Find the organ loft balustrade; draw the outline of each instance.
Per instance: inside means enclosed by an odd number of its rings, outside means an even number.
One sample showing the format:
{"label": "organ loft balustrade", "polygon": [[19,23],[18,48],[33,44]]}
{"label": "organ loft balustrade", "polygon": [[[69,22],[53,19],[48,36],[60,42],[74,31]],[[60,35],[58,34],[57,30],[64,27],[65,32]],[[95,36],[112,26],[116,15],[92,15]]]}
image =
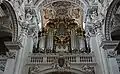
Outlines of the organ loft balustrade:
{"label": "organ loft balustrade", "polygon": [[[97,64],[96,61],[94,54],[95,53],[88,53],[90,54],[86,53],[78,54],[72,53],[74,54],[68,53],[61,53],[63,54],[57,53],[50,53],[46,54],[36,53],[30,53],[27,60],[26,69],[24,69],[28,72],[27,73],[29,72],[34,74],[35,73],[41,73],[39,74],[45,73],[41,71],[47,70],[46,71],[46,73],[48,69],[49,71],[49,69],[53,71],[62,72],[68,71],[69,72],[75,70],[73,69],[78,70],[78,74],[79,72],[88,73],[86,72],[90,73],[94,71],[95,73],[95,68]],[[76,70],[75,72],[77,72]]]}
{"label": "organ loft balustrade", "polygon": [[40,54],[38,53],[34,54],[30,53],[27,60],[27,65],[40,64],[51,64],[60,57],[62,57],[67,60],[72,64],[90,64],[95,65],[96,63],[96,62],[95,58],[94,53],[84,54],[86,53],[81,54],[77,54],[73,53],[74,54],[69,53],[65,53],[61,55],[58,53],[44,54]]}

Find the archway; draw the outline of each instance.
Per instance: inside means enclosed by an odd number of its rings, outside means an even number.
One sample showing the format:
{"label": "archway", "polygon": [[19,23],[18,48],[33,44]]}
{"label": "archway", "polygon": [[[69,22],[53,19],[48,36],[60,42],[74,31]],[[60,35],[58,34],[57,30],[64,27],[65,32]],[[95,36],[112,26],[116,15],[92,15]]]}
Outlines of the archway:
{"label": "archway", "polygon": [[120,23],[119,19],[120,21],[119,11],[120,5],[120,1],[118,0],[113,0],[113,1],[108,8],[107,15],[106,13],[105,26],[105,34],[106,40],[120,40],[120,35],[119,34],[120,30],[119,25],[120,27],[119,23]]}
{"label": "archway", "polygon": [[[105,27],[105,32],[106,40],[108,40],[115,41],[113,40],[117,41],[115,40],[120,41],[120,0],[113,0],[109,7],[108,8],[107,15],[106,13]],[[117,51],[117,54],[120,54],[120,49],[119,51],[120,47],[120,43],[119,43],[115,50]]]}
{"label": "archway", "polygon": [[[4,2],[0,4],[1,7],[5,15],[5,20],[8,22],[9,22],[11,29],[12,33],[11,31],[12,35],[12,41],[17,41],[18,33],[18,27],[17,18],[14,10],[10,3],[6,1],[2,1]],[[8,16],[10,18],[8,19],[7,19]],[[3,18],[4,16],[0,17]],[[2,21],[1,20],[1,22],[2,22]],[[6,24],[7,24],[7,23],[6,22]],[[9,28],[9,27],[8,26],[8,28]],[[7,17],[6,17],[6,16],[7,16]]]}
{"label": "archway", "polygon": [[10,42],[14,41],[18,41],[17,40],[18,29],[17,20],[14,9],[12,7],[9,2],[5,1],[2,1],[4,2],[0,4],[0,10],[1,14],[0,19],[0,54],[6,55],[6,52],[9,52],[8,48],[5,46],[4,42],[6,41],[10,41]]}

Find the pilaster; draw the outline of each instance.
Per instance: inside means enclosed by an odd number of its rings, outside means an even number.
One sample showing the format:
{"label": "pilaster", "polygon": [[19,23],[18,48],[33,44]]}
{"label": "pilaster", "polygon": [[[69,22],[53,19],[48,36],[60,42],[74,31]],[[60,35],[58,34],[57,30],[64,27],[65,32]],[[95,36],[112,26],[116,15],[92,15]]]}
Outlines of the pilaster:
{"label": "pilaster", "polygon": [[17,50],[18,52],[21,46],[22,45],[18,42],[5,42],[6,47],[9,49],[9,52],[6,53],[6,55],[1,55],[0,58],[0,68],[2,68],[1,71],[4,71],[0,74],[9,74],[7,73],[12,74],[14,73],[15,66],[16,58]]}
{"label": "pilaster", "polygon": [[21,74],[21,69],[23,68],[21,68],[23,61],[22,63],[24,56],[25,55],[23,55],[25,50],[25,46],[27,43],[27,36],[24,34],[22,34],[21,37],[21,44],[24,46],[22,47],[21,48],[17,53],[15,65],[15,69],[13,74]]}
{"label": "pilaster", "polygon": [[117,46],[119,42],[120,41],[103,41],[101,45],[104,50],[105,50],[106,58],[107,65],[109,72],[109,74],[119,74],[119,70],[118,67],[119,67],[116,60],[116,54],[115,49]]}
{"label": "pilaster", "polygon": [[97,45],[96,37],[91,37],[90,40],[90,44],[91,48],[94,52],[96,59],[97,64],[96,67],[96,72],[99,74],[105,74],[103,64],[103,60],[102,62],[103,58],[101,57],[101,53],[98,43]]}
{"label": "pilaster", "polygon": [[7,61],[4,74],[13,74],[14,73],[15,65],[15,59],[7,59]]}

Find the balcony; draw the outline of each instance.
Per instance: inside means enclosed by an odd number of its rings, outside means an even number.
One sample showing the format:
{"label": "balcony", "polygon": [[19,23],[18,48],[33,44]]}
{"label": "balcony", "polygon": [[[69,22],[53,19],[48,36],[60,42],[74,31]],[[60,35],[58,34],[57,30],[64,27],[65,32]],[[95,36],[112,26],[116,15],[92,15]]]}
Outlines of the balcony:
{"label": "balcony", "polygon": [[92,65],[96,64],[95,58],[93,54],[94,53],[84,54],[86,53],[77,54],[73,53],[75,54],[66,53],[65,52],[62,56],[57,53],[55,54],[42,54],[36,53],[38,54],[32,54],[30,53],[28,57],[27,64],[30,65],[40,64],[38,65],[43,64],[51,64],[57,59],[60,57],[62,57],[67,60],[72,64],[88,64]]}
{"label": "balcony", "polygon": [[0,74],[3,74],[4,73],[7,61],[7,58],[4,58],[0,57]]}

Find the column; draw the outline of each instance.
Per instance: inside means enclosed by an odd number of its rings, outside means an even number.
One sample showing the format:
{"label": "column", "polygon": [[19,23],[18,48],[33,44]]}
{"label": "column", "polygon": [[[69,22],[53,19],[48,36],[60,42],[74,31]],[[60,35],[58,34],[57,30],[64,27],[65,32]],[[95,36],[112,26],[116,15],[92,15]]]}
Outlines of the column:
{"label": "column", "polygon": [[102,41],[102,36],[100,32],[98,32],[96,36],[96,42],[97,40],[99,50],[97,51],[100,53],[101,61],[100,59],[101,63],[101,67],[104,74],[109,74],[109,72],[107,60],[106,52],[101,46],[100,48]]}
{"label": "column", "polygon": [[21,70],[20,74],[26,74],[26,67],[25,67],[27,63],[28,57],[30,54],[31,52],[32,54],[33,46],[33,37],[31,36],[27,36],[26,42],[27,40],[25,47],[22,60],[23,60],[21,66]]}
{"label": "column", "polygon": [[[96,37],[91,37],[90,40],[90,44],[91,48],[93,51],[96,58],[95,58],[97,63],[96,68],[96,70],[97,74],[105,74],[103,64],[103,57],[102,59],[100,49],[96,40]],[[108,74],[107,72],[106,74]]]}
{"label": "column", "polygon": [[21,43],[17,42],[5,42],[6,47],[10,50],[9,51],[6,56],[7,61],[4,74],[14,74],[14,71],[16,67],[16,60],[15,56],[16,58],[16,54],[19,50],[20,52]]}
{"label": "column", "polygon": [[108,61],[109,66],[110,70],[109,68],[110,71],[110,74],[120,74],[118,66],[116,59],[117,58],[109,58]]}
{"label": "column", "polygon": [[15,66],[15,59],[7,59],[7,61],[4,74],[13,74]]}
{"label": "column", "polygon": [[119,70],[118,65],[116,60],[116,56],[115,58],[116,54],[114,50],[118,44],[120,42],[116,41],[105,41],[101,44],[104,46],[101,46],[105,49],[106,53],[107,64],[108,66],[109,74],[119,74]]}
{"label": "column", "polygon": [[25,48],[27,41],[27,37],[24,33],[21,37],[23,37],[21,39],[23,47],[17,52],[16,60],[15,65],[14,73],[12,74],[21,74],[21,66],[23,62],[23,57],[25,56],[23,56],[25,49]]}

